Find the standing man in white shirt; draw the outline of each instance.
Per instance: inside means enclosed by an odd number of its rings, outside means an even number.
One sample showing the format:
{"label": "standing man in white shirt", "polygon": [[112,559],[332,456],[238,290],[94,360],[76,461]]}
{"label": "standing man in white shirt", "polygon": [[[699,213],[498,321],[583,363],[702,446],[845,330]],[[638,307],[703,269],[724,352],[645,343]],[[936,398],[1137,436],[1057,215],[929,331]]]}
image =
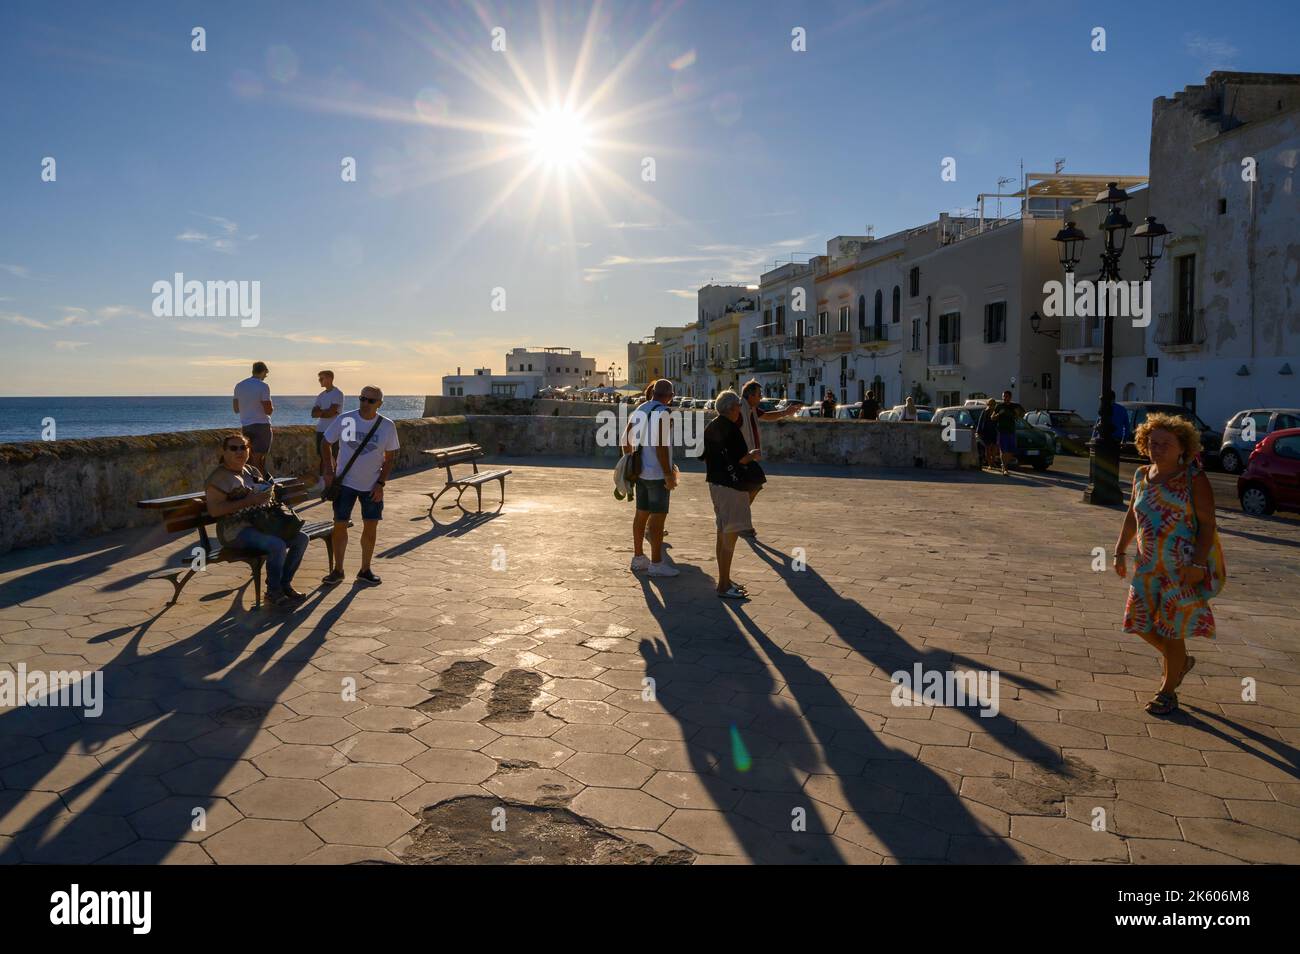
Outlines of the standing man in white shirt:
{"label": "standing man in white shirt", "polygon": [[[382,518],[384,490],[387,479],[394,465],[400,444],[395,422],[377,413],[383,402],[383,393],[378,387],[368,386],[361,391],[359,409],[335,416],[326,428],[320,447],[325,467],[324,478],[328,486],[339,483],[333,502],[334,525],[332,535],[334,566],[322,582],[331,586],[344,580],[343,566],[348,538],[348,525],[355,505],[360,499],[363,524],[361,568],[356,577],[359,583],[378,586],[382,580],[371,571],[371,561],[376,541],[378,523]],[[337,442],[339,451],[336,461],[332,448]]]}
{"label": "standing man in white shirt", "polygon": [[[671,432],[668,408],[673,396],[673,384],[667,379],[660,379],[653,383],[652,396],[631,414],[623,451],[629,454],[636,445],[640,447],[640,473],[635,482],[634,553],[630,568],[633,572],[648,571],[651,576],[673,577],[680,572],[663,558],[664,527],[669,509],[669,494],[677,485],[678,472],[671,460]],[[648,559],[643,552],[643,538],[648,533],[652,554]]]}
{"label": "standing man in white shirt", "polygon": [[332,370],[323,370],[318,373],[318,380],[323,390],[317,397],[310,415],[316,420],[315,435],[315,446],[320,462],[322,477],[327,473],[321,449],[325,432],[332,420],[341,413],[344,396],[342,391],[334,385],[334,374]]}
{"label": "standing man in white shirt", "polygon": [[233,396],[233,410],[240,418],[242,433],[248,438],[250,446],[249,464],[266,476],[267,472],[265,463],[273,438],[271,416],[274,412],[269,386],[264,382],[270,370],[264,362],[258,361],[252,365],[252,375],[235,386]]}

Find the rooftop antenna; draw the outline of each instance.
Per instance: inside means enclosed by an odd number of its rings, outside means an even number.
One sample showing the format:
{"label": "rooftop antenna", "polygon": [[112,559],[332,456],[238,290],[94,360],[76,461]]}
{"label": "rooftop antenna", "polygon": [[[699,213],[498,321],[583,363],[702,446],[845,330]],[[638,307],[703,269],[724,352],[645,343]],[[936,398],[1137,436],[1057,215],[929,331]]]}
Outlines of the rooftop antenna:
{"label": "rooftop antenna", "polygon": [[999,220],[1002,218],[1001,205],[1002,190],[1004,186],[1015,181],[1013,177],[1000,177],[997,181],[998,188],[997,211],[997,217]]}
{"label": "rooftop antenna", "polygon": [[1054,160],[1055,171],[1054,169],[1055,174],[1060,174],[1064,169],[1066,162],[1066,157],[1059,157]]}

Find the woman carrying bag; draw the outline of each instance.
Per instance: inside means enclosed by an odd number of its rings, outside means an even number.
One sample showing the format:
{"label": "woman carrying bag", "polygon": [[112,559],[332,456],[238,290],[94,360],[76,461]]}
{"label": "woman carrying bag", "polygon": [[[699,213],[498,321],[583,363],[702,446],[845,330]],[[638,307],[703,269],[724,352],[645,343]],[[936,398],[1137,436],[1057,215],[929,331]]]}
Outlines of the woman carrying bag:
{"label": "woman carrying bag", "polygon": [[1132,497],[1112,559],[1116,575],[1127,577],[1126,549],[1136,537],[1139,550],[1124,614],[1124,631],[1137,634],[1162,654],[1162,677],[1161,687],[1145,708],[1153,715],[1168,715],[1178,709],[1178,688],[1197,660],[1186,652],[1187,638],[1215,638],[1215,622],[1210,603],[1226,583],[1226,568],[1216,526],[1213,488],[1196,458],[1200,448],[1200,434],[1190,422],[1171,415],[1153,414],[1136,430],[1135,441],[1138,451],[1152,461],[1134,473]]}

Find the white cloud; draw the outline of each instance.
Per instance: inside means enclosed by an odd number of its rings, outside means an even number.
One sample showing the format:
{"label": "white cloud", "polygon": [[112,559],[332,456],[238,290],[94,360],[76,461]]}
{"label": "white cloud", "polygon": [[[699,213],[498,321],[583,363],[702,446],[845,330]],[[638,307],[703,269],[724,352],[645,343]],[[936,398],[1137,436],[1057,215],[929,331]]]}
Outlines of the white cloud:
{"label": "white cloud", "polygon": [[90,343],[82,341],[59,340],[54,342],[55,349],[59,351],[75,351],[86,346]]}
{"label": "white cloud", "polygon": [[12,313],[0,313],[0,320],[4,320],[19,326],[42,330],[52,330],[51,326],[45,323],[20,314]]}
{"label": "white cloud", "polygon": [[175,237],[179,241],[206,246],[212,250],[227,254],[231,254],[238,250],[240,245],[258,239],[256,234],[243,236],[239,235],[239,224],[228,218],[197,213],[191,213],[215,224],[218,228],[217,233],[193,227],[187,227]]}
{"label": "white cloud", "polygon": [[1183,36],[1186,53],[1200,62],[1202,71],[1208,73],[1216,69],[1233,69],[1239,50],[1224,37],[1209,37],[1202,34],[1189,34]]}

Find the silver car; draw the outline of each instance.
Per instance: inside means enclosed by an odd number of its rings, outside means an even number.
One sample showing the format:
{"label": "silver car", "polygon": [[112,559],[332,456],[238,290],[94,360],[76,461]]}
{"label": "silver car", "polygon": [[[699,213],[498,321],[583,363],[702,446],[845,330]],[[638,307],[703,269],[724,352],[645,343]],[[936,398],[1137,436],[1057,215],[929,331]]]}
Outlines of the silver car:
{"label": "silver car", "polygon": [[1221,453],[1221,467],[1228,474],[1238,474],[1243,471],[1256,443],[1272,432],[1283,429],[1300,427],[1300,408],[1263,408],[1246,410],[1237,413],[1225,425]]}

